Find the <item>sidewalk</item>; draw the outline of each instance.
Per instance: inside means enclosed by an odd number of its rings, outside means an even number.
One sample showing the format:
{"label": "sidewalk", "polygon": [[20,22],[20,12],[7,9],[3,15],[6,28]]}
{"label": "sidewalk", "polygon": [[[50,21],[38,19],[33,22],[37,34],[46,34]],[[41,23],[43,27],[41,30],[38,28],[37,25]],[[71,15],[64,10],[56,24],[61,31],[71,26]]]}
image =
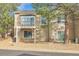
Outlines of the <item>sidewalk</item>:
{"label": "sidewalk", "polygon": [[14,50],[18,50],[31,51],[37,51],[50,52],[57,52],[70,53],[79,53],[79,44],[67,44],[55,43],[51,43],[53,42],[49,43],[45,42],[39,43],[33,44],[35,43],[28,43],[20,42],[16,45],[12,45],[10,41],[11,40],[5,39],[7,40],[0,41],[0,49],[7,49]]}

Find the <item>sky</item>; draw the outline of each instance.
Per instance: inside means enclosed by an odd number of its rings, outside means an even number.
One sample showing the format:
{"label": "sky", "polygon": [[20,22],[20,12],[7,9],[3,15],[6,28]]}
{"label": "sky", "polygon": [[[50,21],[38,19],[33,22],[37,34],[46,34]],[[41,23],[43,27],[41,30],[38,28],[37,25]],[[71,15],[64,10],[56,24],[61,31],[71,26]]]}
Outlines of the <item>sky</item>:
{"label": "sky", "polygon": [[23,11],[26,10],[33,10],[32,4],[30,3],[26,3],[24,4],[25,3],[21,4],[18,8],[17,6],[17,10]]}

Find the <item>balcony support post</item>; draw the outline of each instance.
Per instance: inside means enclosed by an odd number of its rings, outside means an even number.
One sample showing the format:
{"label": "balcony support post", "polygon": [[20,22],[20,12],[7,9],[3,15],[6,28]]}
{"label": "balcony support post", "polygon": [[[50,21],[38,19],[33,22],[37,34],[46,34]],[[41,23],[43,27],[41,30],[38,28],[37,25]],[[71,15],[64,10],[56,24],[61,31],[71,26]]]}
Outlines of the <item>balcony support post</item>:
{"label": "balcony support post", "polygon": [[36,29],[34,29],[34,45],[36,42]]}
{"label": "balcony support post", "polygon": [[19,32],[20,28],[17,27],[16,30],[16,36],[15,34],[16,38],[16,46],[19,42]]}

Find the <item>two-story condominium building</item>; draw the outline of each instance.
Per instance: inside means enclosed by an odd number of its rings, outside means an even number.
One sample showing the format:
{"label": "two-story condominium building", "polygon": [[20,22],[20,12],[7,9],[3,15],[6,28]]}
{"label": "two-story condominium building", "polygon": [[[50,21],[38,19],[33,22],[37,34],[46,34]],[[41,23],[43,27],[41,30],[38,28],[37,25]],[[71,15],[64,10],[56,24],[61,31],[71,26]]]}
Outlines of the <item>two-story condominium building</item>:
{"label": "two-story condominium building", "polygon": [[[47,39],[47,31],[46,33],[47,30],[46,29],[41,27],[41,25],[45,25],[46,23],[46,18],[42,17],[43,16],[38,15],[33,11],[16,11],[15,14],[15,20],[14,24],[15,22],[14,27],[14,31],[16,38],[16,42],[22,41],[27,42],[33,42],[46,41]],[[52,41],[55,42],[64,42],[64,37],[65,29],[65,25],[64,18],[62,17],[60,17],[55,20],[51,21],[52,26],[52,30],[50,32],[51,40],[50,38],[51,43]],[[61,20],[58,20],[59,19]]]}

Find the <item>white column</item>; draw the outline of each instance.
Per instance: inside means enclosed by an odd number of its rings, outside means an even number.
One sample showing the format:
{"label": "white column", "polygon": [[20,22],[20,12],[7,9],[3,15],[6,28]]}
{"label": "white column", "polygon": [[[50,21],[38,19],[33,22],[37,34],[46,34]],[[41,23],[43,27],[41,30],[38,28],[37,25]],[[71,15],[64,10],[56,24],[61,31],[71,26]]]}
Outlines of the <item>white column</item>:
{"label": "white column", "polygon": [[19,41],[19,39],[18,34],[19,30],[20,29],[16,28],[16,43],[20,42]]}
{"label": "white column", "polygon": [[36,43],[36,29],[34,29],[34,43]]}
{"label": "white column", "polygon": [[67,43],[69,43],[69,29],[67,27],[67,34],[66,32],[67,36]]}

